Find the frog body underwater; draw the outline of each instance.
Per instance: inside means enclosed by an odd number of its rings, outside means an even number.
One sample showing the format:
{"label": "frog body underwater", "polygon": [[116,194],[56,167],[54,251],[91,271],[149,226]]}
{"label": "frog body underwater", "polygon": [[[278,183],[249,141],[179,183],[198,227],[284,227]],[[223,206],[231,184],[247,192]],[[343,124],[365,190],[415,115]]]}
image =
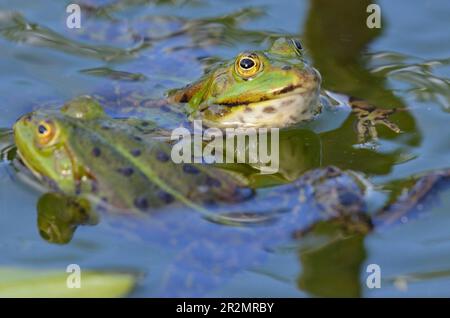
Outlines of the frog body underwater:
{"label": "frog body underwater", "polygon": [[146,131],[142,131],[142,122],[137,126],[125,121],[107,116],[96,101],[88,97],[82,97],[68,103],[60,110],[41,109],[23,116],[14,124],[14,137],[20,160],[50,192],[42,196],[37,206],[39,232],[44,239],[54,243],[68,243],[79,225],[96,225],[99,213],[107,219],[113,216],[114,228],[121,232],[121,227],[152,243],[159,243],[166,249],[178,251],[168,269],[161,295],[204,295],[204,291],[219,286],[235,273],[248,268],[267,256],[265,251],[304,237],[318,224],[329,221],[350,233],[367,233],[411,216],[430,194],[435,193],[440,183],[449,183],[450,171],[440,171],[421,177],[408,195],[382,209],[378,213],[369,211],[367,201],[367,183],[358,174],[333,167],[318,168],[307,172],[291,183],[264,189],[253,189],[226,173],[211,166],[176,164],[170,159],[170,145],[155,137],[152,122],[145,122]]}
{"label": "frog body underwater", "polygon": [[[14,126],[14,137],[20,159],[31,172],[51,189],[69,196],[87,196],[123,212],[147,212],[155,211],[174,202],[179,202],[188,207],[203,211],[218,206],[220,211],[262,211],[269,214],[274,212],[296,210],[306,198],[315,201],[325,213],[323,219],[363,215],[367,212],[364,202],[367,183],[358,174],[343,171],[334,167],[320,168],[307,173],[290,184],[259,190],[259,196],[255,196],[255,189],[249,187],[244,180],[215,167],[200,164],[174,163],[171,159],[170,145],[154,136],[151,122],[141,122],[149,131],[144,132],[128,122],[107,116],[98,102],[89,97],[80,97],[68,103],[59,110],[38,110],[20,118]],[[412,197],[426,194],[434,189],[428,185],[426,192],[416,191]],[[311,188],[309,194],[305,194],[304,187]],[[359,202],[356,209],[351,208],[355,202]],[[297,224],[301,229],[305,224]],[[309,217],[310,221],[317,217]],[[440,174],[446,176],[445,172]]]}
{"label": "frog body underwater", "polygon": [[[189,164],[177,165],[170,160],[170,146],[163,142],[154,141],[138,128],[120,120],[115,120],[106,115],[100,105],[89,97],[80,97],[70,102],[60,110],[41,110],[22,117],[14,127],[14,134],[20,157],[29,169],[52,188],[68,195],[91,194],[117,208],[125,210],[141,210],[154,209],[178,199],[189,206],[195,206],[194,201],[205,201],[212,198],[219,199],[231,199],[237,189],[237,184],[230,182],[230,178],[217,172],[212,173],[200,166],[194,166]],[[144,126],[151,132],[151,122],[142,121],[140,127]],[[195,187],[196,183],[202,186]]]}

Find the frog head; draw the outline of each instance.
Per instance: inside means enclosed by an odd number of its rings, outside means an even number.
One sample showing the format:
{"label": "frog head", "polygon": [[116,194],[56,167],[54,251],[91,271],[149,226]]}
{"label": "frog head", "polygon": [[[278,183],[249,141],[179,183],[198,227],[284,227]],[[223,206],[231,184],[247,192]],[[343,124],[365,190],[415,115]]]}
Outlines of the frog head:
{"label": "frog head", "polygon": [[222,64],[207,74],[197,82],[175,92],[171,97],[176,102],[188,103],[192,118],[205,120],[207,126],[214,127],[283,127],[310,119],[321,109],[318,100],[321,79],[319,72],[307,64],[302,53],[302,47],[298,41],[285,38],[280,38],[274,42],[268,51],[248,51],[240,53],[237,57],[230,61]]}
{"label": "frog head", "polygon": [[21,117],[15,124],[13,128],[15,141],[18,151],[19,157],[31,172],[40,179],[47,182],[53,188],[57,188],[67,193],[72,193],[76,192],[77,183],[85,176],[85,172],[83,168],[77,161],[71,150],[70,143],[70,139],[78,125],[82,125],[84,121],[87,121],[104,115],[103,108],[93,99],[86,96],[82,96],[71,101],[66,104],[59,110],[49,109],[43,109],[32,112]]}

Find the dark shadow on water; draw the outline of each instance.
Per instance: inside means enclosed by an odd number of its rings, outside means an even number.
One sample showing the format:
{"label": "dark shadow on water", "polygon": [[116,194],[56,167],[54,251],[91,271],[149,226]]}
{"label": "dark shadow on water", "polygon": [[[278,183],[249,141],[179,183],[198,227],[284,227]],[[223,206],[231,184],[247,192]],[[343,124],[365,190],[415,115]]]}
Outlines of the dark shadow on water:
{"label": "dark shadow on water", "polygon": [[297,280],[298,288],[314,296],[325,297],[362,297],[361,279],[360,274],[365,271],[362,267],[367,255],[364,245],[364,234],[352,235],[345,235],[340,228],[331,224],[318,224],[311,234],[324,238],[326,242],[321,244],[317,247],[299,249],[299,259],[302,266],[302,271]]}

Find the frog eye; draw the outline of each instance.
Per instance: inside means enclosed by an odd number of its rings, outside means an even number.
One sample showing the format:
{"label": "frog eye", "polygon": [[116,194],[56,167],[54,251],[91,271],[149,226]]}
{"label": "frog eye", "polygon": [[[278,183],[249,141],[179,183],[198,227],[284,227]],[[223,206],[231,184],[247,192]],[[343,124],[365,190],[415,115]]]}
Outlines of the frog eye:
{"label": "frog eye", "polygon": [[54,138],[55,134],[55,127],[53,123],[49,121],[40,121],[37,126],[37,137],[38,141],[41,145],[45,145],[47,144]]}
{"label": "frog eye", "polygon": [[236,60],[235,65],[236,72],[241,76],[246,79],[247,79],[253,76],[259,72],[262,68],[262,64],[259,57],[255,54],[251,53],[252,54],[243,54],[239,56]]}

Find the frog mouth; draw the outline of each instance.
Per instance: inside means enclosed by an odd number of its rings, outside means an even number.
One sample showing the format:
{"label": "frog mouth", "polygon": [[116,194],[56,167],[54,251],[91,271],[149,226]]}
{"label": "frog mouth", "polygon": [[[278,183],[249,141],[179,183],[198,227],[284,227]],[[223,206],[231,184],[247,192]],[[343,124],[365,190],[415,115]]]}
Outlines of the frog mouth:
{"label": "frog mouth", "polygon": [[284,97],[284,96],[288,95],[296,94],[300,94],[309,91],[302,85],[304,84],[299,84],[295,85],[292,84],[273,92],[271,96],[265,96],[261,97],[257,100],[244,100],[233,102],[229,102],[223,101],[216,104],[219,105],[228,107],[243,106],[251,104],[255,104]]}
{"label": "frog mouth", "polygon": [[42,184],[43,181],[49,181],[45,180],[44,176],[37,171],[29,161],[21,154],[20,150],[17,150],[17,154],[12,163],[13,167],[17,170],[17,177],[26,184],[32,188],[38,191],[42,191],[47,189],[43,189]]}
{"label": "frog mouth", "polygon": [[16,156],[14,161],[18,166],[19,170],[23,170],[27,169],[30,173],[38,179],[40,179],[41,175],[37,170],[35,166],[32,161],[28,160],[27,159],[25,155],[23,154],[23,150],[26,150],[27,148],[26,142],[23,139],[22,131],[18,129],[15,125],[13,130],[14,138],[14,139],[17,151]]}
{"label": "frog mouth", "polygon": [[294,87],[279,93],[277,98],[271,98],[248,103],[240,103],[234,106],[218,104],[210,106],[206,111],[201,112],[201,116],[206,122],[206,126],[224,128],[230,127],[255,128],[282,128],[312,119],[317,114],[322,110],[319,101],[319,89],[306,89],[302,86]]}

